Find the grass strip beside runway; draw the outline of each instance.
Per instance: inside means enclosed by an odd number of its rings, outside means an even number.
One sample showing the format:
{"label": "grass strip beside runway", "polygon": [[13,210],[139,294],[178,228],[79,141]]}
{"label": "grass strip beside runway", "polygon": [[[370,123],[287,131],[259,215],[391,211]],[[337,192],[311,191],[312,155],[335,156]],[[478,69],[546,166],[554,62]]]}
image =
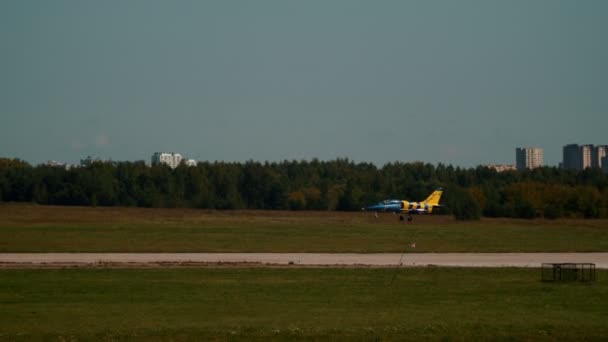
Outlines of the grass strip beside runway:
{"label": "grass strip beside runway", "polygon": [[127,252],[131,253],[154,252],[277,252],[298,253],[400,253],[413,242],[417,252],[608,252],[608,220],[527,220],[487,219],[471,222],[459,222],[445,216],[417,216],[412,224],[400,223],[396,216],[389,214],[374,218],[370,213],[247,211],[209,211],[185,209],[99,208],[30,206],[24,205],[0,205],[0,252]]}
{"label": "grass strip beside runway", "polygon": [[605,338],[608,334],[605,320],[608,315],[608,271],[598,271],[598,282],[591,284],[572,283],[566,284],[541,283],[539,269],[485,269],[422,268],[416,269],[142,269],[128,270],[104,269],[4,270],[0,270],[0,339],[17,340],[46,339],[244,339],[248,340],[339,339],[407,339],[451,337],[464,340],[481,339],[573,340]]}

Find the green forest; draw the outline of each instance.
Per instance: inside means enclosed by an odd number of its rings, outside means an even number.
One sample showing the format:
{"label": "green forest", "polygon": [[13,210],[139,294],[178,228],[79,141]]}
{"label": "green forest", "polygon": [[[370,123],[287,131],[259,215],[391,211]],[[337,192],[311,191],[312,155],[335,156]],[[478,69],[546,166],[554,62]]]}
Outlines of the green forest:
{"label": "green forest", "polygon": [[195,168],[182,165],[174,169],[161,165],[151,167],[142,162],[94,162],[89,166],[69,169],[42,165],[34,166],[18,159],[0,158],[0,201],[60,205],[99,206],[180,207],[220,209],[319,210],[353,211],[383,199],[392,198],[421,201],[437,188],[444,188],[441,213],[454,215],[458,219],[476,219],[481,217],[546,218],[608,218],[608,177],[598,169],[588,169],[576,172],[552,167],[545,167],[521,172],[517,171],[497,172],[486,167],[464,168],[441,164],[435,165],[420,162],[408,163],[396,162],[386,164],[380,168],[371,163],[356,163],[348,159],[299,161],[265,162],[248,161],[243,163],[213,162],[200,162]]}

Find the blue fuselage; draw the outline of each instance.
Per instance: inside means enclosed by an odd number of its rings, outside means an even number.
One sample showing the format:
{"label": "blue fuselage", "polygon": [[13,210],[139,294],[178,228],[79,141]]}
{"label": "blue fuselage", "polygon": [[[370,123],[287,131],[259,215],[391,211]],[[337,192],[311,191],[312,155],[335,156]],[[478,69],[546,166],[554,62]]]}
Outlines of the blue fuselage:
{"label": "blue fuselage", "polygon": [[364,208],[367,211],[374,211],[381,212],[379,211],[396,212],[401,212],[403,209],[403,201],[399,200],[387,200],[368,206]]}

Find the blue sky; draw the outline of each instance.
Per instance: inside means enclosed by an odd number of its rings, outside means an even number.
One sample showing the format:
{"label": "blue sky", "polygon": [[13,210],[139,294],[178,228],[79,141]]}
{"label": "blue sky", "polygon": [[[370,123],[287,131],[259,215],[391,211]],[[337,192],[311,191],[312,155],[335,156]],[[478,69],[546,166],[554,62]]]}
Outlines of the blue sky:
{"label": "blue sky", "polygon": [[561,147],[569,143],[608,144],[608,19],[608,1],[515,0],[511,1],[313,1],[56,1],[0,1],[0,156],[20,158],[36,164],[51,159],[73,163],[88,155],[116,160],[148,160],[154,151],[176,151],[194,159],[224,161],[349,158],[381,165],[390,161],[442,162],[466,167],[490,163],[514,163],[516,146],[544,147],[546,164],[555,165],[561,160]]}

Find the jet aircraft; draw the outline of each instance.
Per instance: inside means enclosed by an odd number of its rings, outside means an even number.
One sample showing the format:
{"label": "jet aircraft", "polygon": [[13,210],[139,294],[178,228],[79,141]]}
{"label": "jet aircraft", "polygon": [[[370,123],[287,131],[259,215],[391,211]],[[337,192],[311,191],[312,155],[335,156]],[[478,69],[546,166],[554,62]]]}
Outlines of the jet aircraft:
{"label": "jet aircraft", "polygon": [[379,212],[391,212],[400,214],[400,221],[404,220],[403,212],[408,214],[408,221],[413,221],[412,213],[423,214],[432,212],[434,208],[441,207],[439,201],[443,191],[441,187],[436,190],[422,202],[410,202],[406,200],[396,200],[398,199],[385,200],[375,204],[363,208],[361,210]]}

